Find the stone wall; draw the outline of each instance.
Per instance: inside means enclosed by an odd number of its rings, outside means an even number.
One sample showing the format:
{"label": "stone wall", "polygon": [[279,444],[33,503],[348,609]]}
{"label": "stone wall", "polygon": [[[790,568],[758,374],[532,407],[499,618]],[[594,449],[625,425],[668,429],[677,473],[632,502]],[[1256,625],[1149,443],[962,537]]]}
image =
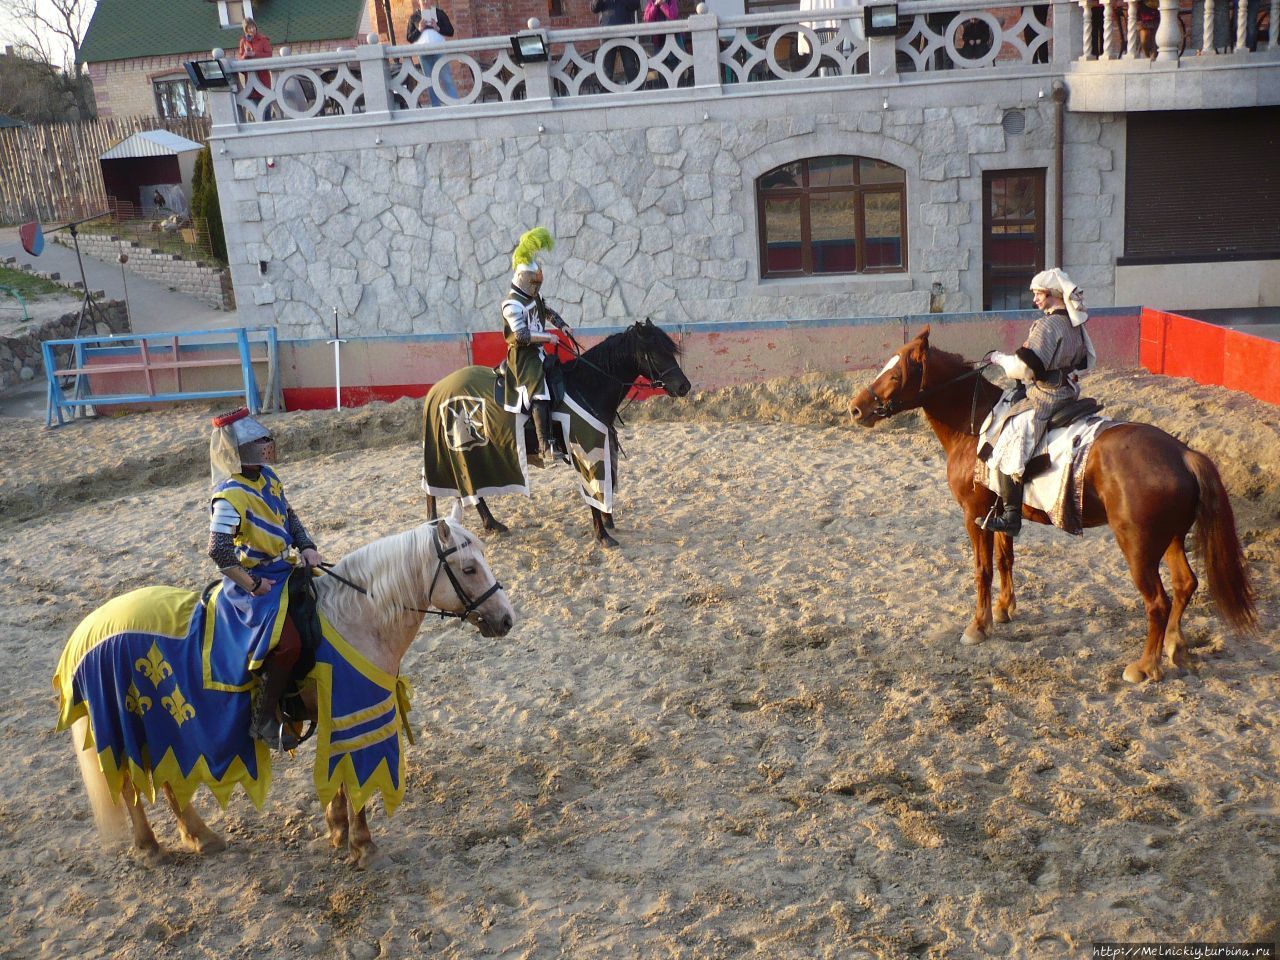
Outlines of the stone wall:
{"label": "stone wall", "polygon": [[[148,248],[136,242],[113,236],[82,233],[78,235],[82,253],[107,262],[114,262],[122,251],[129,257],[126,267],[129,271],[158,282],[172,290],[178,291],[220,309],[235,310],[235,300],[229,270],[201,261],[187,259],[180,255]],[[71,241],[60,234],[53,234],[52,239],[65,246],[71,246]]]}
{"label": "stone wall", "polygon": [[[22,382],[30,381],[43,374],[44,367],[41,343],[47,340],[72,338],[75,334],[80,312],[78,308],[71,312],[42,324],[16,330],[10,335],[0,336],[0,391]],[[98,301],[97,306],[111,333],[116,335],[131,332],[125,304],[121,301]],[[93,331],[81,328],[81,335],[92,335]]]}
{"label": "stone wall", "polygon": [[[283,337],[325,335],[337,309],[344,330],[362,334],[496,329],[510,269],[509,254],[520,232],[539,223],[550,227],[559,244],[547,258],[546,294],[573,324],[611,324],[648,316],[661,323],[895,315],[981,309],[983,172],[1036,168],[1046,176],[1046,257],[1053,259],[1055,108],[1047,95],[1049,80],[967,79],[957,82],[875,89],[810,89],[730,99],[691,91],[681,100],[450,119],[447,114],[352,130],[319,123],[224,135],[215,154],[232,270],[243,320],[250,324],[277,324]],[[847,153],[887,161],[906,170],[908,270],[900,273],[761,280],[756,182],[763,173],[795,159]],[[1096,305],[1113,304],[1114,263],[1122,248],[1124,118],[1067,113],[1064,141],[1064,265]],[[1024,130],[1006,134],[1002,120],[1010,107],[1023,111]]]}

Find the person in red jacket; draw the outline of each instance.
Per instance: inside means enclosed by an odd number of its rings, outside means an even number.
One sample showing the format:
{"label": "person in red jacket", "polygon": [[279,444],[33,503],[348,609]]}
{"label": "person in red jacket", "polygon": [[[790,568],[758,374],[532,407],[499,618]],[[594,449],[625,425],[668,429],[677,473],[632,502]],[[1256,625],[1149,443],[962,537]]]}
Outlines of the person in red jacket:
{"label": "person in red jacket", "polygon": [[[240,40],[237,55],[238,60],[271,58],[272,53],[272,47],[268,38],[259,31],[255,20],[251,18],[246,18],[243,24],[243,35]],[[265,88],[269,88],[271,84],[270,72],[265,70],[255,72],[258,82]],[[254,100],[261,99],[261,94],[252,95]]]}

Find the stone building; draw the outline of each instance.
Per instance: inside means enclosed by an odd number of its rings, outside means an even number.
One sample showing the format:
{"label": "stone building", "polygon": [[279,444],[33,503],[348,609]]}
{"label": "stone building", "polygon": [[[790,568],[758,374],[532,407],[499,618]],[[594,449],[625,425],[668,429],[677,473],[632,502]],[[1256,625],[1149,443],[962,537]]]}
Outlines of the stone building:
{"label": "stone building", "polygon": [[[341,58],[320,54],[274,60],[272,89],[212,95],[214,154],[239,310],[246,322],[274,324],[285,337],[323,336],[336,309],[345,332],[371,334],[491,329],[507,282],[510,250],[521,231],[541,222],[556,234],[546,291],[574,325],[614,324],[647,316],[665,324],[745,319],[809,319],[1022,307],[1027,279],[1046,264],[1066,267],[1096,305],[1144,303],[1167,307],[1280,305],[1280,193],[1275,132],[1280,129],[1280,47],[1265,33],[1254,49],[1187,49],[1175,0],[1168,0],[1149,60],[1135,27],[1107,16],[1100,33],[1073,2],[977,9],[970,3],[899,3],[887,35],[868,35],[862,9],[723,17],[707,12],[670,26],[533,30],[547,57],[517,55],[508,36],[452,40],[425,64],[418,49],[365,44]],[[458,98],[437,88],[443,70],[452,71]]]}

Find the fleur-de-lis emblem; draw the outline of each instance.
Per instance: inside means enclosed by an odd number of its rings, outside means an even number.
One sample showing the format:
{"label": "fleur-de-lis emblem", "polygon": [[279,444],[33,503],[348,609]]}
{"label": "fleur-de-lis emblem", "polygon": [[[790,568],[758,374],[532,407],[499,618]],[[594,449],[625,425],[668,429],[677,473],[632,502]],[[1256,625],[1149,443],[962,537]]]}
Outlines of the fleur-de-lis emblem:
{"label": "fleur-de-lis emblem", "polygon": [[128,711],[134,713],[140,717],[148,710],[152,707],[153,703],[152,699],[140,693],[137,689],[135,684],[131,682],[126,694],[126,707]]}
{"label": "fleur-de-lis emblem", "polygon": [[179,727],[188,719],[193,719],[196,715],[196,711],[186,700],[180,689],[175,686],[173,693],[162,698],[161,703],[173,717]]}
{"label": "fleur-de-lis emblem", "polygon": [[145,658],[139,658],[135,663],[135,668],[143,673],[153,686],[157,686],[166,676],[171,676],[173,672],[171,667],[164,659],[155,641],[152,645]]}

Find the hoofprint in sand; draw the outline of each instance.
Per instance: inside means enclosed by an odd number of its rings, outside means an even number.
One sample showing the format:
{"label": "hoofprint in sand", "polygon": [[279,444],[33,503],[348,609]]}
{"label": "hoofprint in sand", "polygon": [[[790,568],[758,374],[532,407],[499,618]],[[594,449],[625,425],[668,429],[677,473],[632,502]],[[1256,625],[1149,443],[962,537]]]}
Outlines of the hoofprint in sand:
{"label": "hoofprint in sand", "polygon": [[[641,957],[1082,956],[1092,940],[1272,940],[1280,923],[1280,617],[1280,420],[1276,409],[1230,392],[1128,372],[1097,374],[1086,384],[1114,416],[1151,420],[1215,459],[1224,477],[1259,594],[1259,636],[1231,637],[1200,590],[1184,622],[1194,669],[1156,685],[1127,685],[1119,674],[1143,640],[1143,616],[1118,549],[1105,530],[1078,539],[1032,526],[1018,539],[1018,615],[978,648],[957,642],[971,611],[972,570],[959,512],[944,488],[941,448],[916,414],[866,433],[846,425],[846,398],[872,375],[783,381],[632,408],[617,516],[623,550],[593,547],[567,472],[536,474],[533,499],[504,499],[515,532],[487,540],[487,555],[514,602],[519,627],[504,641],[428,621],[403,666],[415,689],[407,796],[390,821],[375,808],[371,824],[391,865],[361,874],[328,853],[307,750],[281,763],[264,811],[237,797],[225,812],[197,800],[230,849],[207,859],[176,850],[167,864],[148,870],[122,851],[100,852],[67,737],[54,734],[50,677],[65,638],[84,614],[113,595],[152,582],[197,587],[211,578],[204,548],[206,418],[195,408],[81,423],[48,433],[30,422],[0,421],[10,467],[0,479],[0,786],[0,905],[4,956]],[[274,418],[290,499],[330,557],[422,519],[415,401]],[[178,849],[171,818],[157,809],[160,842]]]}

